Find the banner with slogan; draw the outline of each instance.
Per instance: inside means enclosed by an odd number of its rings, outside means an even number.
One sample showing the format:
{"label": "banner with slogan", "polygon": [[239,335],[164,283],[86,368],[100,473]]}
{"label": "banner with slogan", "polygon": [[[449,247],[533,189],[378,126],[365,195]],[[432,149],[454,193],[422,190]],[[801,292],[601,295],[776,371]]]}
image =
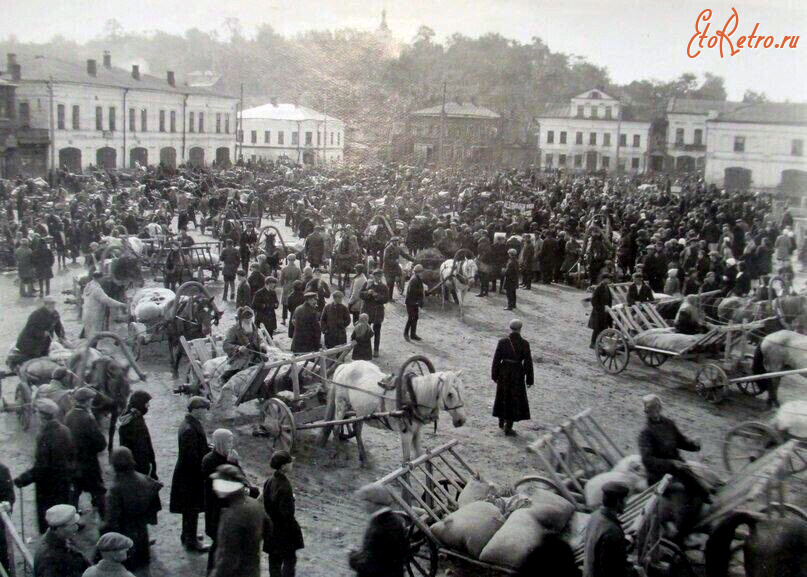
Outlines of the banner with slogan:
{"label": "banner with slogan", "polygon": [[522,203],[507,201],[503,201],[503,208],[510,210],[518,211],[524,213],[531,213],[534,207],[534,203]]}

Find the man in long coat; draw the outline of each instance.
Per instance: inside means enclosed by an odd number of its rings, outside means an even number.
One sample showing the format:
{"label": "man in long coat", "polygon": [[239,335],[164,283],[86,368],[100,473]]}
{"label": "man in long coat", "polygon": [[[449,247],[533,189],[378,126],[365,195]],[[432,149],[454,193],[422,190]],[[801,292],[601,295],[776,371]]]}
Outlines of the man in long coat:
{"label": "man in long coat", "polygon": [[50,399],[38,399],[34,405],[40,417],[41,429],[36,441],[35,459],[33,466],[14,480],[16,487],[24,487],[34,483],[35,489],[38,525],[40,533],[47,532],[46,512],[52,506],[69,503],[72,498],[72,480],[75,464],[75,450],[69,429],[56,419],[60,411],[58,405]]}
{"label": "man in long coat", "polygon": [[105,497],[106,490],[98,458],[98,454],[107,448],[107,441],[90,409],[96,394],[94,390],[88,387],[82,387],[74,393],[75,406],[65,416],[65,424],[69,430],[75,447],[76,463],[75,489],[73,502],[78,503],[79,496],[84,492],[91,493],[93,506],[97,509],[100,517],[104,519],[106,502]]}
{"label": "man in long coat", "polygon": [[290,254],[287,258],[287,263],[280,273],[280,284],[282,289],[281,298],[281,303],[283,307],[282,312],[282,321],[284,325],[288,315],[288,300],[294,289],[294,283],[302,278],[302,272],[296,261],[296,255]]}
{"label": "man in long coat", "polygon": [[267,276],[265,280],[265,286],[256,292],[253,297],[252,304],[255,314],[257,327],[264,326],[272,338],[277,328],[277,320],[275,312],[279,305],[276,289],[277,283],[277,279],[273,276]]}
{"label": "man in long coat", "polygon": [[129,397],[126,410],[119,420],[119,431],[120,445],[130,450],[136,463],[135,470],[140,473],[154,479],[158,479],[155,454],[149,430],[144,418],[148,411],[151,395],[143,390],[135,390]]}
{"label": "man in long coat", "polygon": [[270,467],[276,472],[265,482],[263,490],[263,499],[265,511],[271,521],[271,533],[264,535],[263,551],[269,555],[270,577],[293,577],[295,573],[296,560],[296,551],[304,548],[304,541],[301,529],[295,517],[295,500],[292,486],[287,475],[293,467],[292,457],[285,451],[277,451],[271,456]]}
{"label": "man in long coat", "polygon": [[383,279],[383,271],[379,269],[374,270],[372,279],[366,283],[360,294],[363,304],[362,312],[368,315],[368,321],[372,328],[374,333],[373,356],[378,358],[379,354],[381,327],[384,319],[384,304],[389,301],[388,294],[388,288]]}
{"label": "man in long coat", "polygon": [[603,485],[603,502],[601,507],[591,515],[586,528],[584,551],[584,577],[631,577],[637,574],[629,562],[627,554],[628,544],[618,517],[624,510],[625,500],[628,495],[629,490],[626,485],[613,481]]}
{"label": "man in long coat", "polygon": [[32,312],[17,339],[16,347],[20,354],[25,360],[47,356],[53,336],[58,337],[59,341],[63,342],[65,338],[65,332],[59,314],[56,310],[56,299],[50,296],[43,298],[43,305]]}
{"label": "man in long coat", "polygon": [[294,331],[292,339],[291,351],[297,354],[319,351],[321,344],[321,329],[320,316],[317,306],[318,294],[315,292],[305,292],[305,302],[296,308],[293,314],[291,321],[294,327]]}
{"label": "man in long coat", "polygon": [[201,543],[197,534],[198,516],[204,509],[204,477],[202,473],[202,461],[208,450],[207,437],[202,423],[206,419],[210,405],[209,401],[202,397],[192,397],[188,404],[188,412],[178,430],[178,456],[172,479],[169,512],[182,515],[182,525],[181,542],[186,549],[198,552],[205,552],[209,549]]}
{"label": "man in long coat", "polygon": [[532,358],[529,343],[521,337],[522,322],[514,318],[510,323],[511,334],[499,340],[494,356],[491,368],[492,379],[497,385],[493,411],[493,416],[499,418],[499,427],[503,429],[508,436],[514,436],[513,422],[530,419],[530,411],[525,388],[533,385],[533,369]]}
{"label": "man in long coat", "polygon": [[588,323],[588,327],[592,329],[592,333],[589,347],[594,349],[597,338],[602,331],[611,326],[611,318],[606,310],[606,306],[608,307],[612,306],[612,295],[609,287],[611,279],[610,274],[604,272],[600,277],[600,281],[593,293],[591,299],[592,311]]}
{"label": "man in long coat", "polygon": [[321,318],[321,324],[324,337],[324,342],[325,348],[330,348],[345,344],[347,340],[346,328],[350,325],[351,319],[348,309],[342,302],[344,296],[342,292],[337,290],[332,295],[333,301],[324,307]]}
{"label": "man in long coat", "polygon": [[20,239],[20,245],[15,251],[15,261],[17,264],[17,270],[20,282],[19,289],[20,296],[25,297],[34,296],[33,282],[35,278],[35,270],[33,262],[33,253],[30,247],[30,242],[27,238]]}

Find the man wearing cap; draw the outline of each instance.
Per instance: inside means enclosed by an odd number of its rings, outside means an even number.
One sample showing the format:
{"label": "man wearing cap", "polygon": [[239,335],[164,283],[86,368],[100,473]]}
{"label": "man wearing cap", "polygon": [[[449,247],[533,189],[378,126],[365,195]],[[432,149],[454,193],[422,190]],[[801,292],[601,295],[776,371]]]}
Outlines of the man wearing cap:
{"label": "man wearing cap", "polygon": [[258,236],[255,230],[254,224],[252,222],[248,222],[244,231],[240,237],[239,243],[240,245],[239,249],[242,266],[246,266],[250,260],[251,250],[258,240]]}
{"label": "man wearing cap", "polygon": [[188,412],[178,430],[178,456],[172,479],[169,511],[173,513],[182,515],[182,525],[181,542],[186,549],[197,552],[206,552],[209,548],[202,545],[197,534],[198,516],[204,509],[204,476],[202,472],[202,462],[209,449],[203,423],[207,418],[210,406],[209,401],[202,397],[191,397],[188,404]]}
{"label": "man wearing cap", "polygon": [[133,541],[128,537],[122,534],[115,532],[109,532],[102,535],[97,542],[96,547],[96,551],[101,557],[100,561],[85,571],[82,577],[136,577],[128,571],[124,563],[127,559],[130,550],[133,546]]}
{"label": "man wearing cap", "polygon": [[513,319],[510,323],[510,335],[499,340],[492,363],[491,372],[491,378],[497,385],[493,409],[493,416],[499,418],[499,428],[504,429],[506,436],[514,436],[513,422],[530,419],[530,410],[525,388],[533,386],[533,363],[529,343],[521,336],[522,322],[518,319]]}
{"label": "man wearing cap", "polygon": [[650,302],[654,300],[654,296],[653,291],[644,280],[644,274],[638,271],[633,273],[632,277],[633,281],[628,288],[627,301],[628,305],[631,306],[638,303]]}
{"label": "man wearing cap", "polygon": [[421,264],[415,264],[412,276],[407,283],[405,291],[405,304],[407,312],[407,320],[404,329],[404,337],[407,342],[411,340],[418,341],[422,340],[417,334],[417,326],[419,318],[419,310],[423,305],[425,294],[425,287],[422,279],[423,267]]}
{"label": "man wearing cap", "polygon": [[411,261],[415,259],[400,247],[400,237],[393,236],[385,248],[383,254],[383,271],[386,284],[388,288],[388,300],[393,300],[394,285],[402,275],[399,259],[403,257]]}
{"label": "man wearing cap", "polygon": [[259,328],[262,324],[272,338],[277,328],[277,321],[275,312],[279,305],[276,289],[277,285],[277,279],[273,276],[268,276],[265,280],[265,286],[258,291],[253,297],[252,302],[252,308],[254,309],[256,318],[256,326]]}
{"label": "man wearing cap", "polygon": [[596,340],[600,333],[611,326],[612,320],[605,308],[612,306],[612,296],[610,288],[611,276],[608,272],[603,272],[600,276],[600,281],[593,293],[591,299],[592,311],[588,323],[588,327],[592,329],[592,333],[589,347],[593,349],[595,346]]}
{"label": "man wearing cap", "polygon": [[98,454],[107,448],[107,441],[90,409],[93,401],[97,393],[94,389],[84,386],[74,392],[74,406],[67,414],[65,418],[65,424],[70,431],[76,453],[76,475],[74,479],[75,489],[73,502],[77,505],[80,495],[84,492],[91,493],[93,506],[97,509],[100,517],[104,519],[105,511],[105,495],[106,491],[98,458]]}
{"label": "man wearing cap", "polygon": [[325,252],[325,240],[323,232],[323,227],[317,224],[312,232],[305,237],[305,254],[309,264],[313,269],[322,266]]}
{"label": "man wearing cap", "polygon": [[47,356],[53,336],[57,337],[60,343],[65,344],[65,332],[56,307],[56,299],[51,296],[45,296],[42,306],[36,309],[30,314],[24,327],[17,338],[16,348],[22,358],[21,362],[25,360]]}
{"label": "man wearing cap", "polygon": [[50,399],[36,399],[34,406],[40,418],[40,431],[36,441],[36,447],[33,467],[27,470],[14,480],[16,487],[24,487],[34,483],[36,499],[38,526],[40,533],[45,533],[48,527],[46,520],[46,512],[51,506],[72,502],[72,479],[75,466],[75,450],[69,429],[57,420],[57,416],[60,412],[58,405]]}
{"label": "man wearing cap", "polygon": [[48,527],[44,534],[34,555],[34,577],[82,577],[89,564],[72,541],[80,530],[80,517],[75,507],[67,504],[59,504],[46,509],[45,518]]}
{"label": "man wearing cap", "polygon": [[326,305],[323,310],[321,318],[321,325],[324,336],[324,344],[325,348],[330,348],[345,344],[347,341],[346,328],[350,325],[351,319],[348,308],[343,303],[344,294],[338,290],[332,294],[332,302]]}
{"label": "man wearing cap", "polygon": [[294,291],[294,283],[302,278],[302,272],[296,261],[297,257],[293,254],[287,255],[287,263],[280,272],[280,284],[282,288],[281,298],[283,307],[282,312],[282,323],[285,324],[289,311],[288,302],[290,297]]}
{"label": "man wearing cap", "polygon": [[512,248],[507,250],[508,260],[504,272],[504,276],[503,285],[507,300],[507,305],[504,310],[514,310],[516,307],[516,296],[519,283],[519,272],[516,249]]}
{"label": "man wearing cap", "polygon": [[363,302],[363,307],[362,312],[368,315],[368,321],[372,326],[374,334],[374,338],[373,357],[379,357],[381,327],[384,320],[384,305],[389,299],[389,293],[388,288],[383,280],[383,269],[374,269],[372,278],[365,286],[360,295]]}
{"label": "man wearing cap", "polygon": [[295,500],[291,483],[288,478],[293,468],[293,459],[287,451],[280,450],[273,453],[269,466],[276,472],[265,483],[263,489],[263,499],[265,512],[271,521],[271,532],[264,535],[263,551],[267,553],[269,558],[270,577],[294,577],[296,564],[296,551],[305,548],[301,529],[295,517]]}
{"label": "man wearing cap", "polygon": [[651,289],[656,292],[662,292],[664,279],[667,271],[667,260],[663,255],[658,253],[654,244],[648,244],[647,250],[643,263],[643,270],[646,276]]}
{"label": "man wearing cap", "polygon": [[603,499],[601,507],[591,515],[586,528],[584,546],[584,564],[583,577],[625,577],[638,575],[629,561],[627,554],[629,545],[618,517],[624,511],[625,501],[629,492],[627,485],[612,480],[603,486]]}
{"label": "man wearing cap", "polygon": [[331,295],[330,288],[326,282],[321,277],[321,273],[318,268],[312,271],[312,278],[306,283],[305,292],[313,292],[317,293],[317,309],[320,313],[324,308],[326,300]]}
{"label": "man wearing cap", "polygon": [[219,259],[222,264],[222,274],[224,282],[223,302],[228,300],[228,295],[235,301],[235,276],[240,264],[240,251],[234,247],[232,239],[225,239],[225,247],[220,251]]}
{"label": "man wearing cap", "polygon": [[223,349],[228,358],[228,370],[222,374],[222,382],[226,383],[234,374],[263,360],[262,353],[267,347],[256,328],[254,321],[254,313],[250,307],[241,307],[236,311],[236,323],[228,329],[223,342]]}
{"label": "man wearing cap", "polygon": [[388,489],[383,485],[373,483],[358,490],[356,495],[364,501],[367,511],[371,516],[365,532],[361,549],[351,551],[349,555],[349,564],[358,577],[403,577],[405,558],[407,549],[406,532],[400,517],[392,511],[393,499]]}
{"label": "man wearing cap", "polygon": [[316,292],[309,291],[304,294],[305,300],[302,305],[298,306],[295,310],[292,316],[291,323],[294,329],[291,347],[291,351],[297,354],[312,352],[319,350],[321,346],[321,338],[322,330],[320,320],[320,315],[317,308],[318,296]]}
{"label": "man wearing cap", "polygon": [[248,495],[249,483],[241,469],[231,464],[223,464],[211,475],[213,491],[218,499],[223,502],[216,540],[216,549],[210,577],[260,577],[260,556],[264,534],[264,528],[268,526],[268,520],[260,503]]}

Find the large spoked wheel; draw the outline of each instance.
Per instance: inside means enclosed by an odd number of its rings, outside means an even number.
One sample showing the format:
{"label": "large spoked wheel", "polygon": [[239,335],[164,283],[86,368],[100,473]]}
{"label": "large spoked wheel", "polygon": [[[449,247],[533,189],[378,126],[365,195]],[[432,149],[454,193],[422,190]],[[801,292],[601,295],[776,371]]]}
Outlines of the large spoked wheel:
{"label": "large spoked wheel", "polygon": [[726,469],[731,473],[737,473],[783,442],[780,434],[770,426],[759,422],[747,422],[734,427],[727,435],[723,449],[723,458]]}
{"label": "large spoked wheel", "polygon": [[595,351],[598,361],[606,371],[613,374],[617,374],[623,371],[626,367],[630,358],[630,350],[627,340],[624,335],[615,329],[609,328],[601,332],[598,336],[595,343]]}
{"label": "large spoked wheel", "polygon": [[709,402],[716,403],[721,401],[725,396],[728,383],[728,379],[724,370],[716,364],[709,363],[699,368],[695,377],[695,391],[701,398]]}
{"label": "large spoked wheel", "polygon": [[758,381],[748,381],[744,382],[736,383],[739,390],[744,394],[755,397],[761,395],[764,391],[759,385]]}
{"label": "large spoked wheel", "polygon": [[29,385],[21,381],[17,385],[15,392],[15,402],[17,418],[19,426],[22,431],[28,431],[31,426],[33,419],[33,413],[32,394]]}
{"label": "large spoked wheel", "polygon": [[661,353],[639,349],[636,350],[636,351],[641,361],[646,365],[653,368],[659,367],[669,359],[669,356]]}
{"label": "large spoked wheel", "polygon": [[406,573],[407,577],[436,577],[438,568],[438,549],[435,543],[415,524],[413,520],[406,516],[401,514],[406,530],[406,540],[407,546],[405,560]]}
{"label": "large spoked wheel", "polygon": [[292,451],[294,444],[296,428],[293,414],[287,405],[280,400],[275,398],[266,399],[261,405],[261,409],[264,416],[262,428],[267,435],[272,451],[284,450],[290,452]]}

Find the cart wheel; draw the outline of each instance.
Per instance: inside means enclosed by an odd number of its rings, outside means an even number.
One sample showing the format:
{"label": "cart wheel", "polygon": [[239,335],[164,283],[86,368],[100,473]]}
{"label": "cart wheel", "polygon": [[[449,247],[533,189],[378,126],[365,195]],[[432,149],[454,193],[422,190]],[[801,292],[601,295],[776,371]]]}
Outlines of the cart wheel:
{"label": "cart wheel", "polygon": [[15,403],[18,422],[19,426],[22,431],[26,431],[30,428],[33,418],[33,409],[31,389],[26,383],[20,381],[17,385],[15,392]]}
{"label": "cart wheel", "polygon": [[737,387],[742,393],[751,396],[756,397],[760,395],[764,392],[760,387],[757,381],[745,381],[747,382],[736,383]]}
{"label": "cart wheel", "polygon": [[598,336],[595,343],[595,351],[598,361],[606,371],[613,374],[617,374],[623,371],[626,367],[630,358],[630,349],[627,340],[624,335],[615,329],[609,328],[601,332]]}
{"label": "cart wheel", "polygon": [[746,422],[735,427],[727,434],[723,449],[723,456],[724,464],[729,473],[736,473],[782,443],[781,435],[771,427],[763,423],[757,422]]}
{"label": "cart wheel", "polygon": [[669,356],[656,352],[637,349],[637,353],[642,362],[647,366],[655,368],[659,367],[669,359]]}
{"label": "cart wheel", "polygon": [[415,355],[408,358],[401,366],[397,375],[399,383],[403,382],[403,377],[408,373],[412,373],[416,376],[423,376],[430,373],[434,373],[435,369],[433,363],[426,357],[422,355]]}
{"label": "cart wheel", "polygon": [[261,405],[261,409],[264,416],[262,424],[262,429],[267,433],[273,451],[285,450],[291,452],[294,445],[295,430],[296,430],[293,414],[287,405],[280,400],[275,398],[271,398],[264,401]]}
{"label": "cart wheel", "polygon": [[402,517],[406,530],[406,538],[407,546],[405,562],[408,577],[436,577],[438,568],[438,549],[434,541],[422,531],[412,519],[400,513]]}
{"label": "cart wheel", "polygon": [[709,402],[716,403],[722,400],[725,396],[728,380],[727,376],[724,370],[716,364],[709,363],[699,368],[695,377],[695,388],[697,395]]}

